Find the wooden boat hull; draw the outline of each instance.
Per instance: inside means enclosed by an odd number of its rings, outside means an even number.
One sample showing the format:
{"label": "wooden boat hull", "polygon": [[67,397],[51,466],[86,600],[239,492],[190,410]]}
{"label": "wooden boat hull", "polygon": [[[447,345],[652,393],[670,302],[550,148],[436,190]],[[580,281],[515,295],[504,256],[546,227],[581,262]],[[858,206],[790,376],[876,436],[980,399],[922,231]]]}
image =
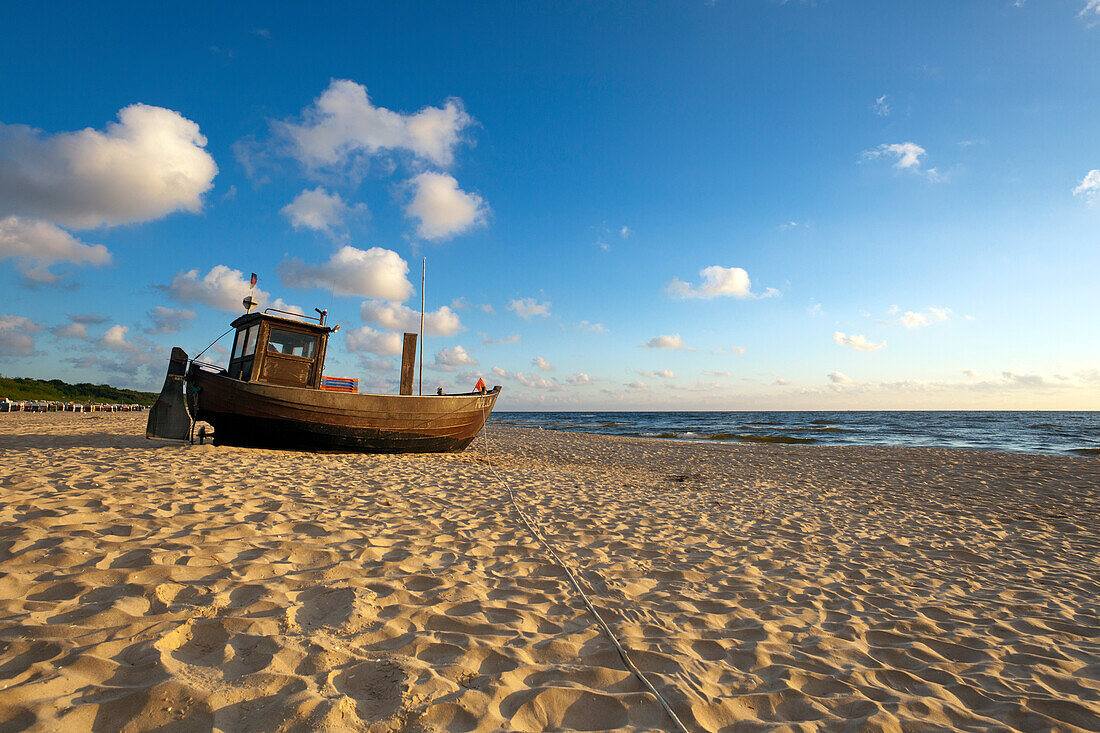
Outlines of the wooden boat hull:
{"label": "wooden boat hull", "polygon": [[189,396],[194,405],[196,418],[213,424],[215,444],[236,446],[388,453],[425,452],[455,452],[464,450],[480,431],[495,405],[499,387],[490,392],[439,396],[351,394],[247,382],[199,369],[193,369],[188,376]]}

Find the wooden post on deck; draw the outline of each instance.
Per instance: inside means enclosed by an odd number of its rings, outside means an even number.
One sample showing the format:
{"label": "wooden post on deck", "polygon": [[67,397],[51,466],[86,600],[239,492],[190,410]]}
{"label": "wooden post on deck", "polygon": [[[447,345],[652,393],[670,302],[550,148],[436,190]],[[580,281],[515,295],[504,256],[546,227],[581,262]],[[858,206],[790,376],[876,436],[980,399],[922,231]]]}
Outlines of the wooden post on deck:
{"label": "wooden post on deck", "polygon": [[404,333],[404,338],[400,382],[400,395],[411,395],[412,391],[414,375],[414,367],[416,356],[417,334],[413,333]]}

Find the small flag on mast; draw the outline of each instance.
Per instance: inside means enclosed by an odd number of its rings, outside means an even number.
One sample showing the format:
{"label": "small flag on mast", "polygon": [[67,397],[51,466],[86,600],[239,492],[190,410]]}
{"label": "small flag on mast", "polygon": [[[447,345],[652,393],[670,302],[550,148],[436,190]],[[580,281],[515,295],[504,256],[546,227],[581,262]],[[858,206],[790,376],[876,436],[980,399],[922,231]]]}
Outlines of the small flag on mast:
{"label": "small flag on mast", "polygon": [[483,379],[480,377],[475,385],[475,391],[478,392],[484,393],[487,389],[486,385]]}
{"label": "small flag on mast", "polygon": [[252,296],[252,292],[258,280],[257,273],[251,273],[249,295],[242,301],[246,309],[246,313],[250,313],[253,307],[256,307],[257,303]]}

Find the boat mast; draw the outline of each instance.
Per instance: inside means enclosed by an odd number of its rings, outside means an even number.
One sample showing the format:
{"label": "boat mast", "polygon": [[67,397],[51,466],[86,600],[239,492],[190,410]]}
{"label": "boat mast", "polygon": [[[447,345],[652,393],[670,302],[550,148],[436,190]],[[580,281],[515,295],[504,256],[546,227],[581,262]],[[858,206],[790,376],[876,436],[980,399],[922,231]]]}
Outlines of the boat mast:
{"label": "boat mast", "polygon": [[422,302],[420,324],[420,334],[419,338],[420,342],[419,377],[419,394],[423,396],[423,352],[424,330],[425,295],[426,273],[426,258],[424,256],[422,266],[422,286],[421,290],[422,296]]}

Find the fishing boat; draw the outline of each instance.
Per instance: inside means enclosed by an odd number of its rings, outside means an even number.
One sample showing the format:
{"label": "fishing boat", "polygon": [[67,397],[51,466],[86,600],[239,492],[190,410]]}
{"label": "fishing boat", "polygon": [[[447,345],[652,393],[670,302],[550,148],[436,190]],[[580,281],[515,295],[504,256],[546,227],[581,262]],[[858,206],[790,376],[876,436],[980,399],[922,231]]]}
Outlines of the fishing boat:
{"label": "fishing boat", "polygon": [[253,313],[251,296],[245,299],[246,313],[231,323],[235,336],[227,369],[191,359],[179,346],[172,351],[164,387],[148,418],[147,437],[192,440],[196,420],[214,426],[213,443],[233,446],[388,453],[427,452],[455,452],[464,450],[482,429],[496,402],[500,386],[487,390],[482,379],[472,393],[412,395],[412,386],[417,334],[405,334],[399,394],[359,394],[350,387],[356,380],[324,378],[323,373],[328,337],[340,329],[326,325],[327,311],[317,310],[318,318],[270,308]]}

